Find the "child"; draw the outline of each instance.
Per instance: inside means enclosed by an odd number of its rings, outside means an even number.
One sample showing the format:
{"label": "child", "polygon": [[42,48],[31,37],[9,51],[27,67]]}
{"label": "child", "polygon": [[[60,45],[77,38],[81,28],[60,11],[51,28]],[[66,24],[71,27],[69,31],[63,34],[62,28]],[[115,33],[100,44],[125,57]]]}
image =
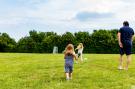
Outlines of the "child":
{"label": "child", "polygon": [[83,61],[82,55],[83,51],[83,47],[84,48],[82,43],[79,43],[79,44],[75,50],[78,50],[78,54],[77,54],[79,59],[80,56],[80,60]]}
{"label": "child", "polygon": [[72,75],[73,69],[74,58],[77,60],[74,50],[74,46],[72,44],[68,44],[64,52],[65,66],[65,70],[66,78],[67,80],[72,79]]}

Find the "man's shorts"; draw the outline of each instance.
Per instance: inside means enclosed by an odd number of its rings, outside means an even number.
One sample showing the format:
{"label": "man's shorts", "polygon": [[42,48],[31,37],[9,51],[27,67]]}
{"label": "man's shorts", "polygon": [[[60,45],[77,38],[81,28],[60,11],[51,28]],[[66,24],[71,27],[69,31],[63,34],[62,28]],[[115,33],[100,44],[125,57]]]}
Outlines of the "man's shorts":
{"label": "man's shorts", "polygon": [[72,73],[73,71],[73,66],[65,65],[65,73]]}
{"label": "man's shorts", "polygon": [[127,56],[128,55],[132,54],[131,50],[132,52],[132,45],[123,45],[123,48],[120,48],[120,55],[124,55],[124,52]]}

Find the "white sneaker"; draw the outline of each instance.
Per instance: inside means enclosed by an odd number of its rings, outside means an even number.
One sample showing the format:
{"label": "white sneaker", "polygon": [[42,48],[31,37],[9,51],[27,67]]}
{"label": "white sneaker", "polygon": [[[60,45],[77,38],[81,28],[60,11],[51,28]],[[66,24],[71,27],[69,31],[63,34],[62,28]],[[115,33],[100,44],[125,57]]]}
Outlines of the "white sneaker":
{"label": "white sneaker", "polygon": [[66,78],[66,80],[70,80],[70,78]]}
{"label": "white sneaker", "polygon": [[121,66],[118,67],[119,70],[123,70],[123,67]]}

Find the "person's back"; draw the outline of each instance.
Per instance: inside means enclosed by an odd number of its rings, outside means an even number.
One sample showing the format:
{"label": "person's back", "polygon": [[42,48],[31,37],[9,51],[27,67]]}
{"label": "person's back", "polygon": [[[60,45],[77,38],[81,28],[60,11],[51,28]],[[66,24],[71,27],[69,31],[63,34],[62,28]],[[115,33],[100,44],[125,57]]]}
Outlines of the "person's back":
{"label": "person's back", "polygon": [[74,58],[72,54],[67,54],[65,57],[65,65],[69,66],[73,66],[73,58]]}
{"label": "person's back", "polygon": [[134,33],[133,29],[129,27],[129,25],[128,21],[124,21],[123,23],[123,27],[121,28],[120,29],[118,33],[118,40],[120,52],[120,58],[119,62],[120,60],[119,69],[123,69],[122,65],[123,63],[123,58],[124,52],[127,56],[127,64],[125,69],[128,70],[128,65],[129,65],[131,61],[131,57],[132,51],[131,53],[132,49],[132,42],[133,38],[132,40]]}
{"label": "person's back", "polygon": [[65,70],[66,78],[67,80],[72,79],[72,75],[73,69],[74,58],[77,59],[74,51],[74,46],[72,44],[68,44],[66,47],[65,51],[64,52],[65,66]]}
{"label": "person's back", "polygon": [[121,38],[122,43],[125,43],[125,41],[131,41],[132,39],[132,37],[134,33],[133,29],[128,26],[122,26],[124,27],[120,28]]}

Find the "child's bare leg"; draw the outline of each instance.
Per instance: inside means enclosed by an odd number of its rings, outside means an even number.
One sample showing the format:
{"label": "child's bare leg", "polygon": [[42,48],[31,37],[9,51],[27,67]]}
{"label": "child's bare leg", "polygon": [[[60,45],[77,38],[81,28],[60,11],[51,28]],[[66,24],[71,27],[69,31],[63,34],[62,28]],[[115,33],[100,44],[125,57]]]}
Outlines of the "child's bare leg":
{"label": "child's bare leg", "polygon": [[65,73],[66,74],[66,78],[68,81],[69,77],[69,73]]}
{"label": "child's bare leg", "polygon": [[80,56],[80,60],[83,61],[82,54]]}
{"label": "child's bare leg", "polygon": [[69,73],[69,78],[72,79],[72,73]]}

